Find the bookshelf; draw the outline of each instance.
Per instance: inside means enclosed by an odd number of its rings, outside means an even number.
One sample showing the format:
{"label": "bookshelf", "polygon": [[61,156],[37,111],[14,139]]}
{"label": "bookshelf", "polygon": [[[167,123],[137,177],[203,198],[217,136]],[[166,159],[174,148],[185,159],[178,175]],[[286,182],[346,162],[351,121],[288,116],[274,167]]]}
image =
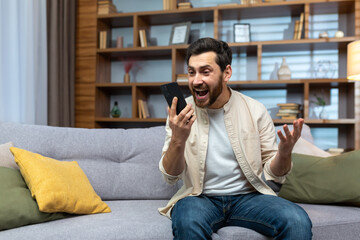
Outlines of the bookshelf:
{"label": "bookshelf", "polygon": [[[204,31],[201,35],[227,41],[239,60],[232,68],[245,69],[245,75],[241,71],[230,80],[229,84],[234,90],[255,92],[261,90],[267,91],[276,90],[282,91],[287,94],[282,103],[294,101],[302,105],[305,122],[313,128],[336,128],[338,133],[338,146],[347,149],[360,149],[360,84],[346,80],[346,64],[347,44],[360,38],[360,0],[299,0],[276,2],[260,2],[255,4],[203,7],[180,9],[102,14],[97,15],[97,2],[93,0],[78,0],[77,52],[76,79],[76,127],[96,128],[141,127],[164,125],[166,120],[166,103],[161,94],[159,85],[176,80],[177,76],[183,76],[185,72],[185,56],[187,45],[168,45],[169,36],[153,40],[158,31],[169,32],[172,24],[190,21],[196,30]],[[290,53],[294,54],[301,53],[303,58],[312,55],[318,51],[330,51],[336,53],[336,77],[320,78],[293,73],[291,80],[269,80],[265,75],[269,65],[265,62]],[[228,33],[231,29],[233,23],[241,20],[253,22],[262,19],[280,18],[287,19],[288,34],[281,37],[275,37],[268,39],[255,38],[249,43],[234,43]],[[318,89],[330,89],[337,94],[336,118],[326,119],[316,119],[311,116],[312,107],[311,98]],[[337,28],[345,33],[343,38],[335,38],[332,33],[326,38],[317,38],[318,32],[322,29],[315,18],[319,15],[334,14],[338,15]],[[130,83],[123,83],[122,61],[137,60],[142,67],[132,79]],[[150,117],[145,119],[138,117],[138,99],[146,100],[150,110]],[[303,30],[301,39],[293,39],[295,21],[299,19],[303,13]],[[119,102],[122,115],[118,118],[110,118],[110,111],[114,100]],[[106,48],[99,48],[99,34],[102,30],[108,32],[109,42]],[[141,47],[139,30],[146,30],[148,42],[147,47]],[[116,48],[116,39],[120,34],[124,39],[124,48]],[[274,118],[275,126],[292,121]],[[186,83],[181,82],[183,93],[189,94]],[[296,66],[300,64],[295,56],[289,65]],[[329,29],[329,33],[336,29]]]}

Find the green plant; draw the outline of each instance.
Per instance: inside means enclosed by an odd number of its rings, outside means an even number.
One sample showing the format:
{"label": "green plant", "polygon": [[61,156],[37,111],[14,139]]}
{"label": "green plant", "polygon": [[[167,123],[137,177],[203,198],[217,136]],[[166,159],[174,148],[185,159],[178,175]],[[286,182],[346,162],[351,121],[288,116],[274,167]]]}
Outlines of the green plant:
{"label": "green plant", "polygon": [[325,98],[320,97],[315,95],[315,97],[317,101],[311,101],[311,103],[313,103],[319,106],[325,106],[326,104],[325,100],[323,99]]}

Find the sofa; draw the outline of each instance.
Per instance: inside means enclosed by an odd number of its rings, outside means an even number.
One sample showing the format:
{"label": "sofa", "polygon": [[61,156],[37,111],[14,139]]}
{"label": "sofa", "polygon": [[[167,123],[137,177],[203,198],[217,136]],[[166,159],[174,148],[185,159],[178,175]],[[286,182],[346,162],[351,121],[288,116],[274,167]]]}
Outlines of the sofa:
{"label": "sofa", "polygon": [[[165,131],[163,126],[133,129],[89,129],[56,127],[0,122],[0,145],[10,141],[17,147],[41,154],[62,161],[77,161],[79,165],[86,175],[95,191],[111,209],[111,213],[104,213],[84,215],[72,215],[63,219],[28,225],[6,230],[0,231],[0,240],[59,239],[104,239],[108,240],[115,239],[154,239],[158,240],[172,239],[171,220],[159,214],[158,208],[163,207],[180,186],[180,182],[175,185],[167,185],[163,179],[158,166],[162,148],[165,138]],[[313,223],[313,239],[319,240],[340,239],[360,239],[360,208],[353,206],[349,206],[306,204],[299,204],[309,215]],[[213,239],[271,239],[254,231],[239,227],[225,227],[213,234]]]}

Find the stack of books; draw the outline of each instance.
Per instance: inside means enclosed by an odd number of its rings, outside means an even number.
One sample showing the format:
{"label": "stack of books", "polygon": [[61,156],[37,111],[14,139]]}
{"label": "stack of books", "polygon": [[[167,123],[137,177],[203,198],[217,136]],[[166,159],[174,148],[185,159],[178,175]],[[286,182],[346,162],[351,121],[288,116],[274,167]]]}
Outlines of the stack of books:
{"label": "stack of books", "polygon": [[180,2],[182,3],[178,3],[178,9],[187,9],[192,8],[192,6],[191,2]]}
{"label": "stack of books", "polygon": [[117,11],[116,7],[112,2],[112,0],[98,0],[98,14],[105,14],[116,13]]}
{"label": "stack of books", "polygon": [[138,100],[138,114],[140,119],[146,119],[150,117],[150,115],[147,103],[145,100],[139,99]]}
{"label": "stack of books", "polygon": [[99,34],[99,48],[102,49],[108,48],[107,47],[108,39],[107,32],[108,31],[100,31]]}
{"label": "stack of books", "polygon": [[279,109],[278,113],[275,115],[281,117],[281,119],[291,120],[295,120],[300,112],[299,107],[300,109],[300,104],[294,103],[285,103],[281,104],[277,104],[277,106],[281,108]]}
{"label": "stack of books", "polygon": [[300,19],[295,21],[294,32],[293,39],[296,40],[301,39],[303,29],[304,19],[304,14],[303,11],[300,15]]}

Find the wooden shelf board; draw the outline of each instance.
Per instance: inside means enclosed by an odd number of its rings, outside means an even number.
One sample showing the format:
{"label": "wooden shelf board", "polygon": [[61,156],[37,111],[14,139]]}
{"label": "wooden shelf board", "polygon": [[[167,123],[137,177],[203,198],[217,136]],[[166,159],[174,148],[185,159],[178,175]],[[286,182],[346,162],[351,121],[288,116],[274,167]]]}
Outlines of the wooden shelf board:
{"label": "wooden shelf board", "polygon": [[[301,0],[297,1],[288,1],[267,3],[263,2],[255,4],[239,4],[235,6],[230,6],[222,5],[211,7],[204,7],[185,9],[164,10],[124,13],[98,14],[97,19],[110,25],[110,27],[128,27],[132,25],[132,16],[138,16],[147,20],[152,25],[163,25],[163,19],[166,18],[166,24],[172,24],[184,21],[200,22],[207,21],[213,21],[214,10],[220,11],[223,17],[223,20],[230,19],[235,19],[241,16],[241,18],[249,18],[269,16],[279,16],[290,13],[295,14],[299,14],[301,11],[301,5],[308,3],[314,5],[313,9],[317,13],[328,13],[341,11],[343,9],[347,9],[352,7],[354,3],[354,0]],[[269,11],[272,7],[276,8],[276,11]],[[327,4],[326,8],[322,5],[325,3]]]}
{"label": "wooden shelf board", "polygon": [[[327,38],[311,39],[289,40],[263,41],[258,41],[242,43],[228,43],[234,52],[239,51],[253,52],[256,53],[258,46],[262,46],[264,51],[270,52],[287,51],[293,51],[330,49],[334,49],[340,47],[345,47],[349,43],[356,40],[356,37],[352,36],[340,38]],[[139,47],[115,48],[97,49],[97,53],[108,56],[113,57],[152,57],[171,57],[171,53],[172,49],[181,50],[186,50],[189,45],[187,43],[182,45],[159,46]],[[296,45],[296,49],[294,49],[294,44]]]}
{"label": "wooden shelf board", "polygon": [[116,58],[119,58],[119,60],[129,58],[134,58],[139,59],[151,57],[152,59],[163,58],[167,58],[171,59],[171,54],[173,46],[152,46],[148,47],[144,47],[122,48],[113,48],[101,49],[97,49],[97,53],[108,56],[112,58],[112,60],[116,60]]}

